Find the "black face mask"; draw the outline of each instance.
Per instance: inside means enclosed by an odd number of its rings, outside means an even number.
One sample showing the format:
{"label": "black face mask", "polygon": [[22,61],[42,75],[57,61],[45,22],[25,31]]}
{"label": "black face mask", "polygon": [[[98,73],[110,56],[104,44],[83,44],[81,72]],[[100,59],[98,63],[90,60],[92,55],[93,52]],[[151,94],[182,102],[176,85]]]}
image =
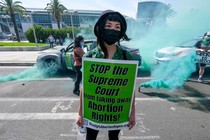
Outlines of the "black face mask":
{"label": "black face mask", "polygon": [[106,44],[107,43],[109,45],[111,45],[115,43],[119,40],[120,33],[121,32],[113,29],[106,29],[104,30],[104,34],[103,38]]}

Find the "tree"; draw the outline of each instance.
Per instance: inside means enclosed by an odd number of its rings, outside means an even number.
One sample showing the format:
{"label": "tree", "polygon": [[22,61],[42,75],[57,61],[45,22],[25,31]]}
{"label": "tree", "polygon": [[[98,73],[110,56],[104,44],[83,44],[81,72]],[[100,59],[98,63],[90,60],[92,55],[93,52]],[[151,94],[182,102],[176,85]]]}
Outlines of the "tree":
{"label": "tree", "polygon": [[66,10],[68,9],[58,1],[60,0],[51,0],[51,2],[49,3],[47,3],[47,7],[44,9],[47,10],[48,13],[52,13],[52,14],[55,18],[57,22],[58,28],[60,29],[61,14],[62,15],[65,9]]}
{"label": "tree", "polygon": [[0,3],[0,7],[1,11],[3,11],[8,14],[10,14],[12,22],[13,22],[15,33],[16,33],[17,41],[20,42],[19,31],[17,25],[15,16],[15,12],[22,15],[24,13],[25,9],[22,5],[21,7],[22,2],[18,1],[14,1],[13,3],[13,0],[1,0]]}
{"label": "tree", "polygon": [[164,4],[162,10],[160,14],[161,17],[166,20],[175,16],[176,15],[176,11],[175,11],[172,9],[170,4]]}
{"label": "tree", "polygon": [[[49,36],[46,36],[46,32],[45,32],[43,27],[38,25],[37,25],[35,26],[34,27],[36,33],[37,39],[37,41],[40,43],[45,42],[47,37]],[[28,41],[31,42],[35,42],[33,31],[33,28],[29,28],[25,33],[25,35]]]}

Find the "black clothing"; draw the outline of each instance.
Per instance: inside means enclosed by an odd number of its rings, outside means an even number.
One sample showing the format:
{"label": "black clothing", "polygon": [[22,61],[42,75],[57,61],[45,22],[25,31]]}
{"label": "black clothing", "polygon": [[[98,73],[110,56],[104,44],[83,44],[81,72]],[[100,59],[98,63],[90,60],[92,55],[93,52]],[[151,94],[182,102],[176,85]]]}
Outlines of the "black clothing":
{"label": "black clothing", "polygon": [[76,93],[80,92],[79,91],[80,83],[82,79],[82,73],[80,69],[83,67],[81,66],[75,66],[76,75],[76,79],[73,92]]}
{"label": "black clothing", "polygon": [[[86,140],[96,140],[97,136],[99,131],[98,130],[90,129],[92,128],[87,128],[87,131]],[[118,136],[120,132],[120,130],[110,130],[108,131],[109,139],[110,140],[119,140]]]}

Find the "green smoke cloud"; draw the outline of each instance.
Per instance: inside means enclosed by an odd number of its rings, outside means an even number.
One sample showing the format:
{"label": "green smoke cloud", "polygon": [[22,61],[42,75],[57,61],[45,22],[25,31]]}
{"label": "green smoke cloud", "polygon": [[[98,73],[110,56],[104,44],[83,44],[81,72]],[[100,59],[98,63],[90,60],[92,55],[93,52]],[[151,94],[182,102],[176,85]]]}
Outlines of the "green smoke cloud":
{"label": "green smoke cloud", "polygon": [[[194,37],[203,36],[204,32],[210,31],[210,26],[207,25],[210,23],[210,17],[209,10],[208,6],[210,5],[210,0],[203,0],[202,2],[195,0],[196,1],[182,2],[188,4],[184,6],[180,4],[181,9],[174,9],[177,13],[172,19],[168,20],[166,24],[155,26],[150,27],[146,32],[147,33],[142,35],[141,31],[136,33],[132,36],[133,42],[139,49],[143,59],[142,70],[147,70],[151,71],[153,80],[139,85],[150,88],[160,88],[175,89],[175,88],[183,85],[185,81],[191,74],[191,73],[195,71],[195,63],[192,61],[195,56],[194,52],[189,53],[189,56],[181,58],[177,58],[169,63],[164,63],[157,66],[156,65],[154,58],[155,53],[158,49],[170,46],[174,46],[184,41]],[[136,28],[135,31],[140,31],[141,29]]]}
{"label": "green smoke cloud", "polygon": [[178,58],[178,57],[173,60],[172,61],[163,63],[155,68],[153,72],[152,70],[152,77],[155,79],[148,82],[140,84],[140,87],[153,88],[164,88],[168,89],[173,90],[177,87],[181,87],[184,83],[191,75],[191,73],[195,72],[196,68],[195,61],[196,56],[195,51],[191,51],[188,56],[182,57],[183,58]]}
{"label": "green smoke cloud", "polygon": [[17,73],[9,74],[5,76],[0,76],[0,82],[4,82],[16,80],[35,80],[44,78],[53,76],[55,74],[50,72],[52,71],[49,70],[49,68],[44,68],[46,69],[42,68],[43,69],[37,68],[37,67],[35,64],[34,66],[21,72]]}

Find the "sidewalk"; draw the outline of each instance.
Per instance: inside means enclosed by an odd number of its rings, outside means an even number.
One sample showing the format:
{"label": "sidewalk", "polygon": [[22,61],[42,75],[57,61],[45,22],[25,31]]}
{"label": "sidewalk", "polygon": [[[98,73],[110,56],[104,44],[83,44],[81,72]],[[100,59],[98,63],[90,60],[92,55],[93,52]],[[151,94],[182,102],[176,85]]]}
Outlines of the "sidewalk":
{"label": "sidewalk", "polygon": [[49,49],[42,51],[0,51],[0,66],[32,66],[36,63],[36,59],[38,55],[43,53],[44,52],[51,52],[58,51],[62,48],[66,46],[55,46],[54,49]]}

